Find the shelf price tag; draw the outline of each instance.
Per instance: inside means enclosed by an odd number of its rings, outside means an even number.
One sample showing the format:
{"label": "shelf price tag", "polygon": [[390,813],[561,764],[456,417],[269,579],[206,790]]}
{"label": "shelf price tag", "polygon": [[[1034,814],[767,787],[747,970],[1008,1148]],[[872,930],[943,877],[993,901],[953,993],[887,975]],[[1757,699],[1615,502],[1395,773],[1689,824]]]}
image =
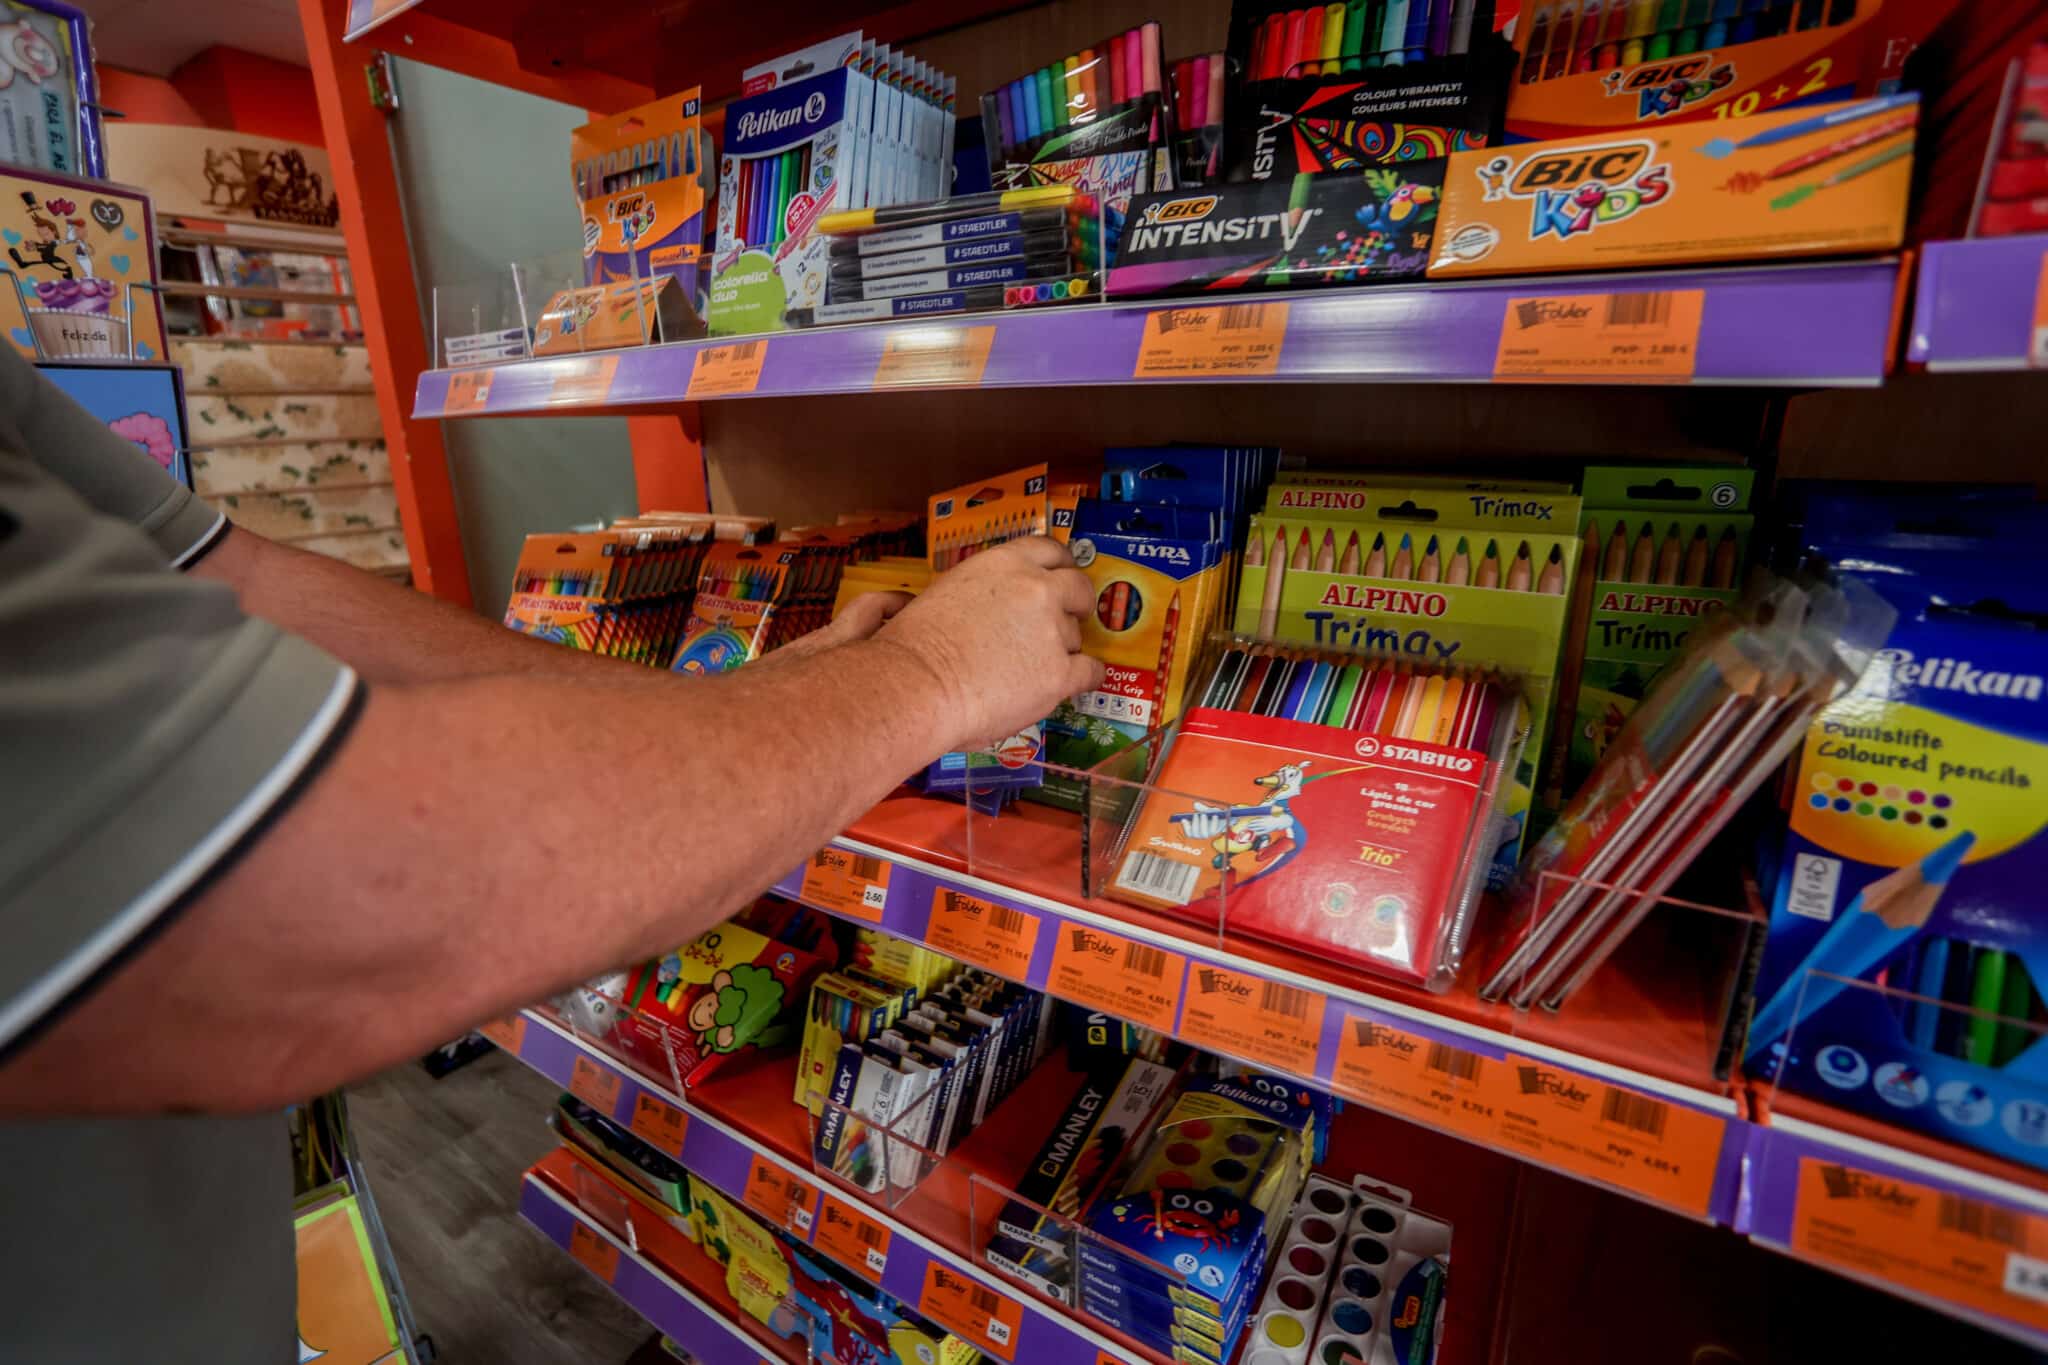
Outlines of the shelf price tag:
{"label": "shelf price tag", "polygon": [[643,1090],[636,1094],[629,1126],[632,1132],[660,1150],[680,1160],[688,1130],[688,1115],[659,1096]]}
{"label": "shelf price tag", "polygon": [[573,1061],[569,1085],[570,1092],[607,1118],[614,1118],[623,1082],[621,1075],[579,1054]]}
{"label": "shelf price tag", "polygon": [[816,852],[804,867],[799,898],[830,911],[875,924],[882,923],[892,865],[877,857],[853,853],[827,846]]}
{"label": "shelf price tag", "polygon": [[2032,368],[2048,368],[2048,253],[2044,251],[2036,284],[2030,336],[2029,363]]}
{"label": "shelf price tag", "polygon": [[1494,369],[1495,378],[1516,380],[1598,382],[1690,380],[1695,371],[1705,291],[1695,289],[1601,294],[1511,297],[1506,301]]}
{"label": "shelf price tag", "polygon": [[913,386],[972,386],[981,383],[997,329],[992,325],[965,327],[915,327],[893,331],[886,337],[873,381],[873,388]]}
{"label": "shelf price tag", "polygon": [[1277,373],[1291,305],[1283,301],[1159,309],[1147,314],[1133,372],[1139,379],[1187,379],[1221,377],[1265,377]]}
{"label": "shelf price tag", "polygon": [[918,1307],[926,1317],[1004,1360],[1013,1360],[1017,1335],[1021,1327],[1022,1309],[1019,1303],[933,1260],[928,1264]]}
{"label": "shelf price tag", "polygon": [[860,1271],[879,1284],[886,1269],[892,1235],[891,1230],[851,1204],[827,1192],[823,1195],[812,1245],[841,1264]]}
{"label": "shelf price tag", "polygon": [[1190,968],[1182,1008],[1180,1035],[1195,1047],[1227,1052],[1249,1062],[1301,1076],[1314,1076],[1327,998],[1320,992],[1271,981],[1255,975],[1197,962]]}
{"label": "shelf price tag", "polygon": [[1186,957],[1100,930],[1075,924],[1063,924],[1057,932],[1046,992],[1161,1032],[1170,1033],[1174,1030],[1186,966]]}
{"label": "shelf price tag", "polygon": [[743,1193],[743,1203],[778,1226],[796,1233],[799,1237],[807,1240],[812,1230],[818,1197],[816,1189],[763,1155],[755,1154]]}
{"label": "shelf price tag", "polygon": [[482,411],[486,406],[495,371],[489,368],[478,368],[454,372],[450,377],[443,411],[444,415],[451,416]]}
{"label": "shelf price tag", "polygon": [[765,361],[768,343],[764,338],[747,341],[702,347],[694,356],[691,375],[685,395],[685,400],[751,395],[758,386]]}
{"label": "shelf price tag", "polygon": [[602,402],[607,396],[620,361],[618,354],[608,354],[561,359],[553,362],[553,376],[547,403],[551,406],[583,406]]}
{"label": "shelf price tag", "polygon": [[1017,981],[1026,981],[1040,926],[1040,916],[963,893],[936,887],[924,941],[933,949]]}
{"label": "shelf price tag", "polygon": [[515,1013],[479,1026],[478,1032],[498,1047],[517,1056],[523,1048],[526,1030],[526,1020],[524,1015]]}
{"label": "shelf price tag", "polygon": [[570,1255],[608,1285],[614,1283],[620,1263],[620,1252],[617,1246],[582,1222],[572,1223],[569,1247]]}
{"label": "shelf price tag", "polygon": [[2036,1330],[2048,1330],[2048,1217],[1840,1163],[1801,1156],[1791,1233],[1792,1250],[1816,1260],[1932,1298],[2027,1325]]}

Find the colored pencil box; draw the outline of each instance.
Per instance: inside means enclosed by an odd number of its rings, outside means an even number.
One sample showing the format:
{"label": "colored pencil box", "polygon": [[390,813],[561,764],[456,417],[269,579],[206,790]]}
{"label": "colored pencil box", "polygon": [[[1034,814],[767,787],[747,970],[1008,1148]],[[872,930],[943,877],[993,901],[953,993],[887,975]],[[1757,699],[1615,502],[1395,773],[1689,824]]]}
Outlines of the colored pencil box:
{"label": "colored pencil box", "polygon": [[1343,174],[1308,174],[1260,182],[1215,185],[1203,190],[1149,195],[1134,199],[1105,288],[1112,294],[1126,296],[1369,283],[1422,277],[1431,255],[1445,162],[1431,159]]}
{"label": "colored pencil box", "polygon": [[2048,598],[2030,565],[2048,532],[2048,512],[2019,498],[1950,502],[1931,526],[1923,501],[1832,493],[1809,502],[1805,548],[1847,569],[1897,608],[1897,623],[1853,689],[1820,712],[1807,730],[1794,782],[1748,1045],[1750,1071],[1800,1094],[2048,1170],[2048,925],[2039,896],[2048,866],[2048,649],[2040,629]]}
{"label": "colored pencil box", "polygon": [[[1919,110],[1918,95],[1904,94],[1850,104],[1794,109],[1750,118],[1661,125],[1628,134],[1578,138],[1456,153],[1449,160],[1430,276],[1434,278],[1637,267],[1879,251],[1897,247],[1903,239]],[[1640,326],[1658,319],[1629,315],[1608,321]]]}

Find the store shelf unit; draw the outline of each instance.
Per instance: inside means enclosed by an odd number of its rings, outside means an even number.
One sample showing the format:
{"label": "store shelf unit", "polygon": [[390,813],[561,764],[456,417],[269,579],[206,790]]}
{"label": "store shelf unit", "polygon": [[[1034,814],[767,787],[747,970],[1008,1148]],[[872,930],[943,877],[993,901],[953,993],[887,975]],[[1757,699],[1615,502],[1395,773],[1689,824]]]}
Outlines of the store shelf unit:
{"label": "store shelf unit", "polygon": [[2048,1350],[2048,1190],[1981,1170],[1821,1122],[1773,1111],[1767,1123],[1752,1125],[1737,1227],[1757,1242],[1992,1330],[2040,1350]]}
{"label": "store shelf unit", "polygon": [[[855,326],[550,357],[419,375],[414,418],[558,413],[578,408],[660,407],[708,397],[777,397],[861,393],[911,387],[1011,388],[1169,382],[1486,382],[1495,377],[1504,339],[1520,327],[1520,305],[1532,299],[1586,299],[1700,290],[1703,302],[1689,382],[1732,385],[1869,386],[1881,383],[1889,363],[1899,262],[1882,260],[1777,267],[1417,286],[1249,297],[1227,303],[1147,300],[969,315],[955,319]],[[1191,372],[1162,344],[1156,316],[1193,308],[1243,310],[1247,305],[1266,310],[1260,322],[1279,342],[1276,350],[1253,350],[1240,365]],[[1546,377],[1611,383],[1630,374],[1612,369]]]}
{"label": "store shelf unit", "polygon": [[[691,1172],[808,1245],[812,1243],[824,1198],[853,1199],[826,1189],[810,1169],[680,1093],[657,1084],[585,1042],[542,1013],[530,1010],[485,1030],[493,1041],[597,1110],[626,1125],[678,1159]],[[863,1203],[856,1210],[886,1231],[879,1250],[859,1270],[901,1301],[916,1307],[927,1300],[935,1267],[995,1294],[1001,1307],[989,1340],[980,1343],[994,1358],[1038,1365],[1097,1365],[1105,1351],[1111,1360],[1140,1362],[1144,1359],[1054,1308],[1002,1284],[993,1275],[880,1209]],[[536,1196],[530,1179],[522,1197],[522,1212],[529,1211]],[[615,1283],[624,1298],[645,1312],[641,1298]],[[787,1212],[766,1207],[787,1200]],[[802,1113],[794,1104],[782,1104],[793,1114]]]}
{"label": "store shelf unit", "polygon": [[1922,248],[1907,359],[1934,372],[2020,370],[2048,364],[2048,233],[1995,238],[1933,242]]}

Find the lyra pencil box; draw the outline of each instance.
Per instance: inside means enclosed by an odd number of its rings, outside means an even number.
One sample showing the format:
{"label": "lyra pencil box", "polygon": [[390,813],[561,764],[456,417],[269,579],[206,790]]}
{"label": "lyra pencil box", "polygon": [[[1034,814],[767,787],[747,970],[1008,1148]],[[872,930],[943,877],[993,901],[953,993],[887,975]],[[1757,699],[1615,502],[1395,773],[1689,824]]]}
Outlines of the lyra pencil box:
{"label": "lyra pencil box", "polygon": [[1224,652],[1195,705],[1176,729],[1150,780],[1156,788],[1135,809],[1112,861],[1110,897],[1243,933],[1435,989],[1447,987],[1457,971],[1492,851],[1499,789],[1528,728],[1511,688],[1485,673],[1368,660],[1243,641]]}
{"label": "lyra pencil box", "polygon": [[1197,191],[1147,195],[1134,201],[1116,259],[1105,280],[1106,293],[1127,296],[1345,284],[1420,278],[1429,262],[1445,168],[1440,158],[1351,173],[1305,174],[1282,180],[1217,185]]}
{"label": "lyra pencil box", "polygon": [[2032,505],[1953,503],[1942,514],[1956,529],[1930,533],[1923,508],[1901,497],[1876,504],[1898,530],[1870,532],[1872,501],[1834,496],[1809,507],[1807,547],[1876,590],[1898,610],[1893,630],[1854,688],[1822,709],[1809,727],[1797,769],[1749,1038],[1749,1070],[1790,1090],[2048,1170],[2048,1041],[2044,1041],[2043,983],[2048,981],[2048,926],[2039,890],[2048,880],[2048,619],[2048,593],[2028,567],[2048,531],[2048,514]]}
{"label": "lyra pencil box", "polygon": [[1918,95],[1908,94],[1746,118],[1659,125],[1614,135],[1575,138],[1456,153],[1449,160],[1430,276],[1434,278],[1652,266],[1877,251],[1898,246],[1903,238],[1919,109]]}

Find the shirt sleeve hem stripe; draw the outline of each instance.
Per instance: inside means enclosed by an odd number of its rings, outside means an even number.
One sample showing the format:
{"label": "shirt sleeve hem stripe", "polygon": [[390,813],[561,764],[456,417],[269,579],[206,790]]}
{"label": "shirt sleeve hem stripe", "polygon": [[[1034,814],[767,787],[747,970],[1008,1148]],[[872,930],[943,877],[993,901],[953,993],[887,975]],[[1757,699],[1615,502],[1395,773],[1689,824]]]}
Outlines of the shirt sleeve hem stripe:
{"label": "shirt sleeve hem stripe", "polygon": [[195,885],[269,813],[273,805],[291,789],[350,711],[358,680],[354,671],[343,667],[305,729],[264,777],[244,795],[212,832],[69,955],[63,963],[36,982],[32,988],[0,1006],[0,1050],[5,1050],[22,1030],[29,1028],[120,954],[170,906]]}
{"label": "shirt sleeve hem stripe", "polygon": [[227,531],[229,523],[224,513],[217,513],[215,519],[201,536],[182,552],[171,559],[170,568],[183,569],[210,550]]}

